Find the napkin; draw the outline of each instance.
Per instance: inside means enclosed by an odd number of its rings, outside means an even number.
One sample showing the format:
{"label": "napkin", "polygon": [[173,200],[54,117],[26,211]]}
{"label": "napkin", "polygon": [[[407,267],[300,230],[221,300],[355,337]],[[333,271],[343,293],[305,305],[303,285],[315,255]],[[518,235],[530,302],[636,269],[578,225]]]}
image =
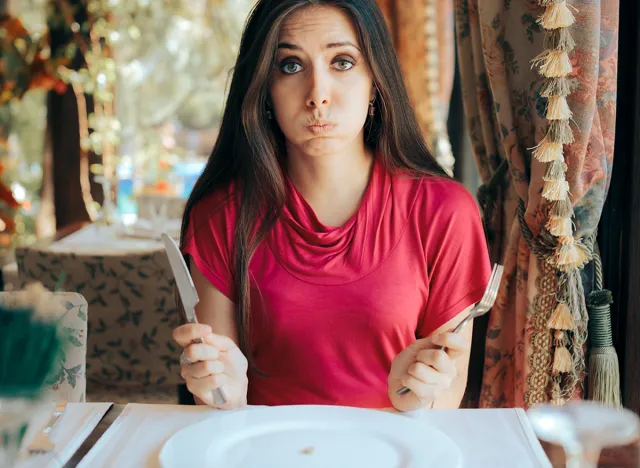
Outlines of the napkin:
{"label": "napkin", "polygon": [[[30,456],[24,452],[16,468],[54,468],[63,467],[71,458],[82,444],[95,428],[112,405],[112,403],[68,403],[65,413],[56,426],[51,436],[51,440],[55,445],[54,451],[48,454]],[[31,425],[25,437],[24,445],[25,449],[47,423],[55,406],[55,402],[45,407]]]}
{"label": "napkin", "polygon": [[125,468],[132,467],[159,468],[158,456],[163,445],[173,434],[183,428],[212,416],[217,410],[203,406],[191,406],[144,404],[128,404],[120,415],[83,459],[77,468],[91,468],[112,467]]}

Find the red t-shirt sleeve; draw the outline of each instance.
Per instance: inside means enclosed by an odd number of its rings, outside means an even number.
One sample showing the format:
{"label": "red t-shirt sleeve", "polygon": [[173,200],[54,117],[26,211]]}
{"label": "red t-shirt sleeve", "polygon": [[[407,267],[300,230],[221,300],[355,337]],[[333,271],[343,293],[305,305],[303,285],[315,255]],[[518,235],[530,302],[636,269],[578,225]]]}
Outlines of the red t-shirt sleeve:
{"label": "red t-shirt sleeve", "polygon": [[232,189],[219,190],[197,202],[190,214],[188,224],[183,241],[182,252],[216,288],[231,300],[235,302],[236,295],[233,277],[233,238],[235,227],[235,204]]}
{"label": "red t-shirt sleeve", "polygon": [[425,228],[427,232],[425,250],[428,273],[428,299],[418,331],[419,337],[425,337],[447,323],[465,309],[478,302],[482,297],[491,273],[490,261],[479,209],[473,197],[462,185],[453,181],[441,180],[428,182],[426,201],[427,210]]}

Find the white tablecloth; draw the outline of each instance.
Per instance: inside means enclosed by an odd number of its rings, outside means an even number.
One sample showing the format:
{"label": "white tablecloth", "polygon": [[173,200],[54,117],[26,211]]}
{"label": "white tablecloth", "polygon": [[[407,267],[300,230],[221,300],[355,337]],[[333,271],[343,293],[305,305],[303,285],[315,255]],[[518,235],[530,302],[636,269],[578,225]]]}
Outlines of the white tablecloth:
{"label": "white tablecloth", "polygon": [[[47,250],[55,252],[70,252],[93,255],[125,254],[129,252],[136,252],[158,250],[164,248],[161,241],[150,238],[144,238],[145,231],[137,230],[132,227],[126,228],[122,226],[100,226],[96,224],[91,224],[68,236],[47,246]],[[167,230],[174,231],[177,221],[172,221]]]}
{"label": "white tablecloth", "polygon": [[[406,417],[423,419],[444,432],[460,447],[465,461],[464,468],[546,468],[552,466],[533,432],[524,411],[520,409],[480,409],[476,410],[431,410],[405,414]],[[109,429],[81,462],[79,468],[126,467],[159,467],[158,456],[163,444],[178,430],[212,416],[217,411],[209,408],[189,406],[129,404]]]}
{"label": "white tablecloth", "polygon": [[[117,225],[107,226],[100,226],[96,224],[91,224],[64,238],[45,247],[48,252],[75,253],[81,255],[97,255],[102,256],[117,255],[121,256],[128,254],[164,250],[164,246],[161,241],[153,238],[152,233],[156,235],[162,232],[166,232],[178,239],[181,220],[171,219],[165,222],[164,229],[155,232],[150,223],[143,220],[128,226]],[[17,289],[19,285],[17,264],[13,262],[3,266],[2,271],[5,291]]]}

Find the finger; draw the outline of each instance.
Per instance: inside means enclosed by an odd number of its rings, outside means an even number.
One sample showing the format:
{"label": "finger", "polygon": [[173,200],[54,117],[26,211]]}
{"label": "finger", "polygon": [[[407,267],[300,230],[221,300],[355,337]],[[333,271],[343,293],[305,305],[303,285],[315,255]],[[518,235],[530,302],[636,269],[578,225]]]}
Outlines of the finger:
{"label": "finger", "polygon": [[190,378],[201,379],[212,375],[223,374],[225,367],[221,361],[200,361],[192,364],[183,365],[181,369],[181,375],[186,380]]}
{"label": "finger", "polygon": [[184,349],[183,353],[185,357],[190,363],[194,363],[200,361],[214,361],[219,359],[220,354],[219,350],[215,347],[211,345],[202,343],[204,344],[193,344],[189,345]]}
{"label": "finger", "polygon": [[438,349],[427,349],[419,352],[416,358],[417,361],[431,367],[440,373],[455,375],[456,371],[455,363],[445,351]]}
{"label": "finger", "polygon": [[201,338],[212,333],[212,329],[209,325],[193,323],[185,324],[178,327],[174,330],[173,335],[174,340],[183,348],[189,345],[196,339]]}
{"label": "finger", "polygon": [[451,377],[447,374],[440,373],[433,368],[420,362],[417,362],[409,366],[408,371],[408,375],[414,378],[420,382],[427,385],[442,386],[447,387],[451,380]]}
{"label": "finger", "polygon": [[416,352],[418,352],[423,349],[430,348],[428,347],[433,347],[431,337],[426,337],[428,338],[422,338],[417,340],[413,342],[410,346],[413,347]]}
{"label": "finger", "polygon": [[439,395],[438,386],[426,384],[412,376],[405,376],[401,381],[402,385],[410,389],[413,394],[422,402],[428,401],[432,401]]}
{"label": "finger", "polygon": [[220,387],[225,387],[229,381],[225,374],[215,374],[200,379],[194,378],[190,378],[186,379],[188,390],[209,405],[214,407],[213,397],[212,393],[215,388]]}
{"label": "finger", "polygon": [[450,332],[432,337],[433,344],[439,347],[445,346],[447,352],[452,359],[455,359],[467,353],[470,348],[469,338],[461,334],[455,334]]}
{"label": "finger", "polygon": [[238,348],[237,344],[227,336],[210,333],[204,337],[206,343],[210,344],[215,347],[220,351],[227,352]]}

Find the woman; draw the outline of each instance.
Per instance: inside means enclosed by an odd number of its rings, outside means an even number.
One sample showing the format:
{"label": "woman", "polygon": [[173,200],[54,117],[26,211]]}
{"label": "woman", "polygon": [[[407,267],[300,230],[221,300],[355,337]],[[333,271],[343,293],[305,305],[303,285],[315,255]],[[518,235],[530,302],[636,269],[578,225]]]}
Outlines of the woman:
{"label": "woman", "polygon": [[[183,223],[182,244],[200,299],[196,312],[201,324],[186,324],[175,330],[174,337],[183,348],[182,375],[198,403],[215,406],[211,390],[221,385],[228,400],[221,408],[232,409],[244,405],[333,404],[408,411],[427,407],[458,408],[465,390],[472,326],[457,335],[448,333],[482,297],[491,270],[477,206],[466,190],[446,176],[427,150],[410,105],[390,38],[376,0],[260,0],[254,9],[244,32],[219,135],[211,157],[188,202]],[[396,392],[404,385],[412,391],[402,396]],[[190,344],[202,336],[205,344]]]}

